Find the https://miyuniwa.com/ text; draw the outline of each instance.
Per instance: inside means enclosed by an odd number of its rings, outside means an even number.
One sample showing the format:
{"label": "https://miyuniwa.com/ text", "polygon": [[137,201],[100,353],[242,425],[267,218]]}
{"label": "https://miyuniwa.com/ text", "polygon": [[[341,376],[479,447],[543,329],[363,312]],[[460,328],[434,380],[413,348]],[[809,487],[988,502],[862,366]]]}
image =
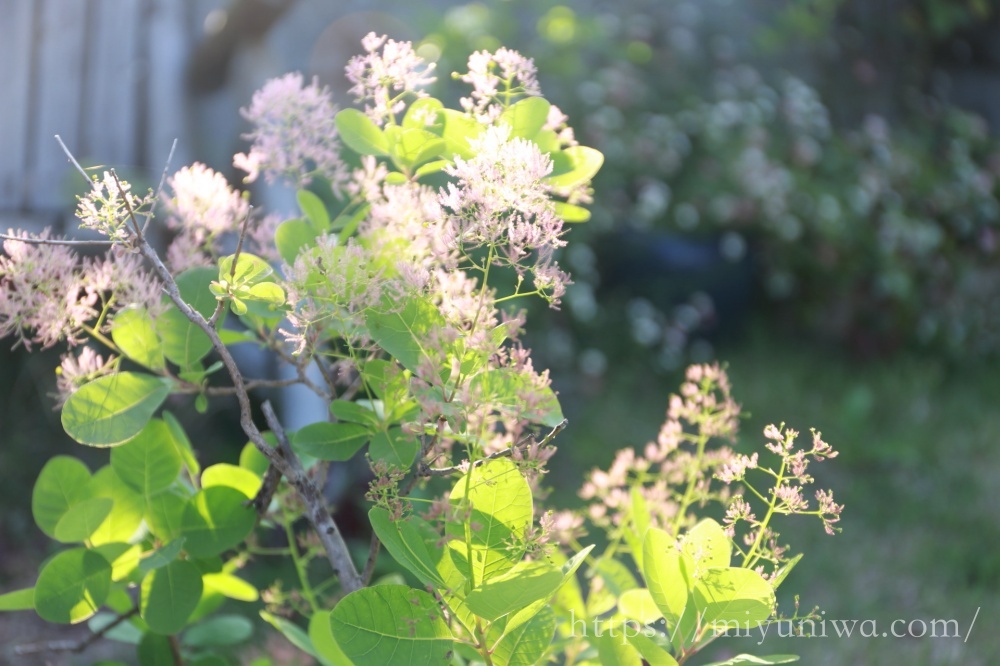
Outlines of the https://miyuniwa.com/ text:
{"label": "https://miyuniwa.com/ text", "polygon": [[[825,611],[811,618],[739,622],[735,620],[710,622],[713,632],[735,638],[753,639],[760,646],[769,638],[777,638],[890,639],[914,638],[945,639],[959,639],[967,643],[981,609],[977,607],[970,620],[963,622],[956,618],[866,619],[837,619],[825,617]],[[658,634],[667,634],[672,643],[674,637],[662,618],[651,624],[643,625],[637,622],[609,623],[596,619],[589,621],[578,618],[571,612],[572,635],[620,637],[625,642],[640,634],[650,638]],[[683,624],[679,621],[674,624],[674,631]]]}

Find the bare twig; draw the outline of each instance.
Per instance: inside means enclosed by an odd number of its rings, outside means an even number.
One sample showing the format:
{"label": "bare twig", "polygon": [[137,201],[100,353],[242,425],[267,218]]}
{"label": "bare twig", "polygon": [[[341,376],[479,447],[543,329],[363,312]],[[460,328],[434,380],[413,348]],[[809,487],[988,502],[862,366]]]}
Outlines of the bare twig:
{"label": "bare twig", "polygon": [[62,140],[59,134],[55,134],[55,138],[59,144],[69,160],[92,188],[94,184],[91,178],[75,158]]}
{"label": "bare twig", "polygon": [[97,246],[108,246],[115,245],[117,241],[107,240],[79,240],[57,239],[29,238],[23,238],[7,234],[0,234],[0,240],[10,240],[37,245],[54,245],[90,247]]}
{"label": "bare twig", "polygon": [[254,507],[257,512],[259,518],[263,517],[270,505],[279,484],[282,475],[278,468],[273,465],[269,465],[263,479],[261,487],[255,497],[250,501],[250,505]]}
{"label": "bare twig", "polygon": [[59,640],[21,645],[14,647],[14,653],[20,655],[54,652],[67,652],[79,654],[104,637],[116,627],[137,614],[140,609],[136,606],[127,612],[120,615],[111,622],[84,639],[77,641]]}
{"label": "bare twig", "polygon": [[296,490],[307,507],[307,516],[314,527],[326,551],[331,565],[340,578],[342,586],[348,593],[365,586],[350,557],[349,551],[334,520],[326,508],[326,502],[319,488],[309,479],[298,458],[290,446],[284,431],[269,401],[264,401],[262,409],[269,427],[274,434],[279,444],[280,457],[284,460],[286,469],[281,470],[288,481]]}
{"label": "bare twig", "polygon": [[145,233],[149,223],[153,219],[156,207],[165,184],[166,179],[178,144],[178,140],[176,137],[173,141],[164,166],[159,183],[151,204],[150,209],[143,226],[143,232]]}
{"label": "bare twig", "polygon": [[480,466],[490,461],[511,456],[515,451],[524,449],[535,444],[540,447],[547,445],[567,426],[568,421],[564,419],[561,423],[557,424],[548,435],[536,443],[529,437],[505,449],[493,453],[470,464],[462,464],[441,468],[434,468],[424,465],[418,465],[417,475],[428,477],[447,476],[458,473],[464,473],[472,468]]}

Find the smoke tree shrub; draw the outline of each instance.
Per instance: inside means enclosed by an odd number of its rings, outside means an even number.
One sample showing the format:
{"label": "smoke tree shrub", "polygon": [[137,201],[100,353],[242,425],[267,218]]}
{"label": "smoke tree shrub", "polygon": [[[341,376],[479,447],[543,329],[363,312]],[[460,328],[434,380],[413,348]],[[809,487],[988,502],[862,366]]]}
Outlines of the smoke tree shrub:
{"label": "smoke tree shrub", "polygon": [[[726,630],[775,621],[775,590],[795,563],[771,523],[777,514],[815,514],[831,533],[842,509],[824,489],[807,500],[808,464],[835,455],[816,432],[809,449],[796,446],[796,431],[771,426],[765,433],[774,465],[716,444],[735,436],[739,411],[722,368],[692,366],[657,439],[642,455],[624,449],[609,471],[592,472],[580,494],[591,503],[584,515],[544,509],[542,481],[556,435],[566,426],[557,397],[518,339],[526,320],[517,301],[538,296],[556,307],[569,279],[557,262],[567,223],[587,221],[591,179],[603,163],[601,153],[577,143],[564,115],[540,95],[532,61],[511,50],[473,53],[462,79],[473,91],[455,110],[423,92],[433,72],[408,45],[371,34],[346,70],[364,110],[336,109],[327,90],[294,74],[266,83],[243,113],[253,124],[250,150],[233,161],[249,175],[296,186],[301,217],[253,219],[247,200],[204,164],[185,167],[166,180],[167,190],[139,198],[112,170],[93,180],[77,211],[83,225],[107,235],[105,256],[79,259],[70,241],[9,232],[0,261],[0,331],[27,347],[67,344],[58,380],[62,426],[79,444],[109,449],[107,464],[93,471],[73,456],[56,456],[44,466],[32,493],[32,512],[40,530],[66,548],[42,563],[35,587],[0,595],[0,611],[33,610],[50,623],[88,623],[93,635],[83,641],[24,646],[25,650],[82,650],[100,637],[136,643],[140,664],[199,662],[249,638],[253,627],[243,616],[216,612],[227,599],[266,605],[260,615],[299,648],[328,664],[532,664],[555,658],[584,663],[684,663]],[[345,542],[320,487],[328,466],[363,454],[374,474],[368,494],[372,541],[363,566]],[[201,467],[197,450],[164,401],[179,394],[194,408],[235,397],[248,443],[237,461]],[[302,383],[329,404],[329,414],[298,430],[284,429],[269,401],[255,415],[250,393]],[[295,369],[291,380],[247,379],[229,350],[240,343],[265,349]],[[298,579],[260,590],[238,574],[250,558],[289,558]],[[176,235],[161,259],[144,231],[159,210]],[[407,575],[372,580],[379,554],[388,554]],[[581,543],[585,518],[609,536],[607,549]],[[697,517],[715,503],[724,522]],[[725,663],[763,663],[744,655]]]}

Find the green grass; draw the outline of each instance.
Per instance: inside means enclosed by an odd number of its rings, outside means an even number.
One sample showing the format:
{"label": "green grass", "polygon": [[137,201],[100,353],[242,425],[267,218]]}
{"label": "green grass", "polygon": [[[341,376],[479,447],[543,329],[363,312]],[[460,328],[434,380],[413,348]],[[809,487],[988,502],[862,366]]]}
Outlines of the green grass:
{"label": "green grass", "polygon": [[[765,424],[783,422],[803,432],[815,426],[841,455],[814,468],[818,486],[833,488],[837,501],[845,504],[841,535],[828,537],[816,520],[796,519],[778,525],[785,542],[806,556],[783,586],[782,612],[792,614],[791,592],[800,594],[803,608],[818,605],[829,619],[877,620],[879,635],[895,619],[956,619],[963,637],[977,609],[982,607],[969,640],[940,638],[769,638],[759,647],[760,636],[720,642],[715,658],[739,652],[801,654],[803,664],[988,664],[1000,651],[1000,637],[992,631],[991,620],[1000,614],[1000,603],[995,592],[1000,582],[1000,501],[994,489],[1000,476],[1000,376],[994,363],[952,365],[930,358],[900,355],[887,360],[861,360],[771,335],[760,334],[717,350],[719,359],[728,364],[735,397],[748,415],[742,426],[740,448],[748,452],[762,445]],[[556,501],[573,504],[573,487],[582,472],[595,465],[606,466],[620,447],[644,444],[655,437],[670,394],[680,377],[658,374],[643,366],[610,368],[603,384],[589,386],[563,378],[563,398],[570,422],[552,466]]]}

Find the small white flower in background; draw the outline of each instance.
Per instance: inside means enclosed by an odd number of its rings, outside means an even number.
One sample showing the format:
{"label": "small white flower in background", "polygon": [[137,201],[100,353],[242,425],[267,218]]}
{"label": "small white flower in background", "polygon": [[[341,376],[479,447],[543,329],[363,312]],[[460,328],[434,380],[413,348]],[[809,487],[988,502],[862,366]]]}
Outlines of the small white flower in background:
{"label": "small white flower in background", "polygon": [[408,93],[418,97],[427,96],[422,89],[436,80],[431,74],[435,68],[435,64],[426,62],[416,54],[410,42],[399,42],[371,32],[361,41],[367,54],[352,57],[345,69],[346,77],[353,84],[349,92],[355,96],[357,102],[365,102],[365,113],[380,127],[391,117],[400,112],[406,107],[404,96]]}
{"label": "small white flower in background", "polygon": [[78,198],[77,216],[83,228],[92,229],[109,237],[112,241],[127,242],[132,234],[128,226],[130,212],[138,214],[146,208],[149,198],[140,198],[131,193],[131,186],[126,180],[116,179],[110,171],[104,171],[102,179],[92,178],[90,192]]}

